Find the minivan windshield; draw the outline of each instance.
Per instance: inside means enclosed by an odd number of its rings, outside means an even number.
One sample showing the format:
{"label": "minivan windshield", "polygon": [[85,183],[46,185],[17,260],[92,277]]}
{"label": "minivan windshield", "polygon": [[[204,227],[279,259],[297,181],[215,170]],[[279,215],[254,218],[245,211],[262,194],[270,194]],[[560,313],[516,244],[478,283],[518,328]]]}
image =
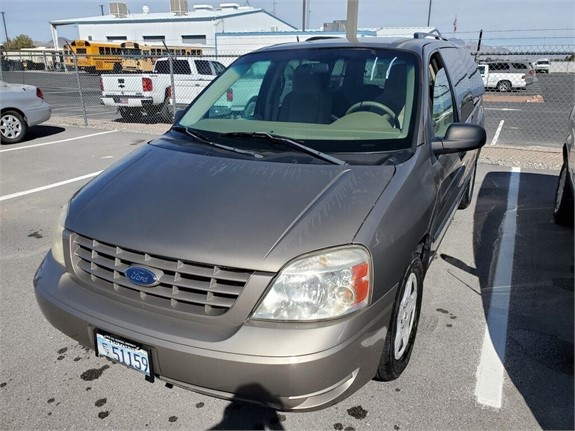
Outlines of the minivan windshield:
{"label": "minivan windshield", "polygon": [[[357,47],[343,48],[336,48],[268,50],[246,55],[237,60],[194,101],[176,126],[200,133],[212,140],[245,147],[248,134],[264,134],[294,140],[315,150],[330,154],[369,154],[410,149],[412,145],[416,110],[418,73],[417,59],[414,54],[398,50]],[[252,139],[251,145],[266,147],[265,139]]]}

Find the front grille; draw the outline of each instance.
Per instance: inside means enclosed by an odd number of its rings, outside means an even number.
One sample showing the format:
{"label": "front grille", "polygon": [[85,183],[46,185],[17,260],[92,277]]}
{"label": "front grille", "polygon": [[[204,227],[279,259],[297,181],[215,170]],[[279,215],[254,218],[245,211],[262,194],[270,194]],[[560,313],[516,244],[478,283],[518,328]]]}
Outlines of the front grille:
{"label": "front grille", "polygon": [[[199,315],[214,316],[222,315],[232,307],[253,272],[239,269],[227,268],[156,256],[111,245],[76,234],[72,234],[72,260],[76,274],[90,286],[101,293],[117,295],[125,299],[171,310]],[[144,287],[133,284],[123,274],[131,265],[138,265],[161,270],[163,273],[156,287]]]}

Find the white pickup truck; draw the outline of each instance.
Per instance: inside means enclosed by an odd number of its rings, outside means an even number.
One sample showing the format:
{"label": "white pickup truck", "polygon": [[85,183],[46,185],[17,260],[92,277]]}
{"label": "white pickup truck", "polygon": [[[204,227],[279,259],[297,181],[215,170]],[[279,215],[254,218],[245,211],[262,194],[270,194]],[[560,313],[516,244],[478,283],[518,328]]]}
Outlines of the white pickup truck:
{"label": "white pickup truck", "polygon": [[[153,73],[149,74],[118,74],[102,75],[100,81],[102,96],[101,101],[103,105],[117,107],[122,118],[129,120],[138,118],[144,114],[151,115],[159,114],[164,121],[171,121],[172,117],[171,101],[172,91],[171,87],[172,81],[170,74],[170,63],[168,58],[161,58],[156,61]],[[172,63],[176,98],[182,97],[187,100],[192,100],[219,74],[224,70],[225,66],[216,61],[203,59],[195,57],[187,58],[173,58]]]}
{"label": "white pickup truck", "polygon": [[478,69],[486,89],[495,89],[501,92],[505,92],[517,89],[523,89],[537,81],[534,68],[529,62],[523,61],[499,61],[489,63],[479,64]]}
{"label": "white pickup truck", "polygon": [[[214,109],[218,116],[236,118],[248,118],[253,117],[257,99],[268,65],[267,63],[263,64],[256,63],[233,83],[222,97],[218,101],[214,103]],[[188,104],[192,102],[198,94],[194,94],[193,83],[189,81],[175,84],[176,88],[176,110],[186,108]],[[170,106],[173,102],[171,97],[169,100]]]}

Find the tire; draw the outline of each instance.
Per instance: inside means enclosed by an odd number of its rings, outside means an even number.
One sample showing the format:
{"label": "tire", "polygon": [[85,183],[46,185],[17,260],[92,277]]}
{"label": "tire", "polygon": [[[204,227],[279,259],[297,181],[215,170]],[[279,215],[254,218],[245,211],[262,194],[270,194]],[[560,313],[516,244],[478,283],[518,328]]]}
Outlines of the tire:
{"label": "tire", "polygon": [[125,107],[120,107],[118,110],[123,120],[130,121],[139,120],[141,117],[142,113],[140,109],[141,108]]}
{"label": "tire", "polygon": [[512,88],[512,86],[510,82],[508,81],[499,81],[497,85],[497,90],[500,92],[506,92],[511,90]]}
{"label": "tire", "polygon": [[9,110],[2,112],[0,119],[0,128],[1,144],[12,144],[17,143],[23,140],[27,132],[28,126],[22,115],[16,111]]}
{"label": "tire", "polygon": [[398,378],[408,365],[412,351],[417,331],[421,306],[424,271],[423,265],[419,254],[415,253],[411,256],[411,261],[402,279],[397,293],[381,359],[374,379],[382,381],[389,381]]}
{"label": "tire", "polygon": [[120,63],[114,63],[112,71],[112,73],[117,74],[122,73],[123,69],[122,64]]}
{"label": "tire", "polygon": [[477,161],[474,165],[469,181],[467,185],[462,199],[459,204],[458,209],[464,209],[468,208],[471,203],[473,195],[474,187],[476,177]]}
{"label": "tire", "polygon": [[85,68],[86,73],[92,75],[96,74],[96,67],[94,66],[90,66]]}
{"label": "tire", "polygon": [[162,103],[162,104],[159,110],[158,111],[160,118],[163,122],[166,122],[171,124],[173,121],[173,112],[172,107],[167,99]]}
{"label": "tire", "polygon": [[566,226],[573,226],[574,222],[574,205],[573,186],[570,179],[568,166],[566,162],[564,162],[560,172],[556,193],[554,210],[553,214],[555,222],[558,224]]}

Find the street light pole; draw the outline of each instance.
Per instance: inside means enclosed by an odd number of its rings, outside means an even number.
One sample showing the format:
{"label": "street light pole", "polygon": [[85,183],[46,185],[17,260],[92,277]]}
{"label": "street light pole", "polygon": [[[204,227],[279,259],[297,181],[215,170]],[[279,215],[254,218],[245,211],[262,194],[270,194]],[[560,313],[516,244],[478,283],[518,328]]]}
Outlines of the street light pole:
{"label": "street light pole", "polygon": [[303,0],[302,22],[302,31],[306,31],[307,23],[307,0]]}
{"label": "street light pole", "polygon": [[429,0],[429,5],[428,14],[427,25],[429,28],[430,24],[430,19],[432,3],[432,0]]}
{"label": "street light pole", "polygon": [[7,29],[6,25],[5,16],[5,12],[3,11],[0,13],[2,14],[2,18],[4,27],[6,42],[8,42],[9,41]]}

